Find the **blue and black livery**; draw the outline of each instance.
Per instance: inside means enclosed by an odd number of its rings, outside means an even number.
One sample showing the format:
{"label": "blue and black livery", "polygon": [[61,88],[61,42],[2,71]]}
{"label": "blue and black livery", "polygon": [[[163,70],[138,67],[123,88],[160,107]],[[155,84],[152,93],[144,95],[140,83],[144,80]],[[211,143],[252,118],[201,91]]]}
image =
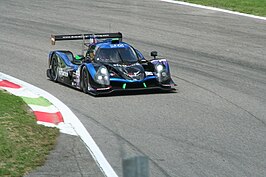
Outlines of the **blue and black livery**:
{"label": "blue and black livery", "polygon": [[[171,78],[169,65],[166,59],[161,59],[157,58],[157,52],[155,51],[151,52],[152,59],[147,61],[140,52],[127,43],[122,42],[122,33],[99,33],[97,34],[86,34],[64,35],[51,35],[51,41],[54,46],[56,41],[69,40],[83,40],[84,45],[86,48],[83,55],[74,56],[71,51],[63,50],[59,50],[51,51],[49,55],[49,62],[48,60],[49,69],[47,69],[47,76],[53,81],[63,83],[81,90],[86,93],[89,93],[93,95],[107,94],[116,91],[143,90],[152,90],[157,89],[167,91],[175,90],[175,84]],[[86,44],[86,40],[90,41]]]}

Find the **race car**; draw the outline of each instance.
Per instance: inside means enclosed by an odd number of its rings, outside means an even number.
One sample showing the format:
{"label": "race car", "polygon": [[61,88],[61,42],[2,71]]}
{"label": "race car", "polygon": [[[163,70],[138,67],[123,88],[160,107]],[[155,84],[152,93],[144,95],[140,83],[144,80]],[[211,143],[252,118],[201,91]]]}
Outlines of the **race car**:
{"label": "race car", "polygon": [[136,90],[156,90],[173,91],[176,85],[171,78],[169,65],[166,59],[157,57],[157,52],[155,51],[151,52],[152,59],[145,59],[141,52],[129,44],[122,41],[122,33],[116,33],[79,34],[71,35],[51,35],[51,41],[54,46],[56,41],[71,40],[83,40],[83,43],[86,48],[83,52],[83,54],[74,56],[72,52],[67,50],[54,50],[49,53],[48,63],[47,76],[51,81],[62,83],[81,90],[85,93],[88,93],[94,95],[108,94],[112,92],[116,92]]}

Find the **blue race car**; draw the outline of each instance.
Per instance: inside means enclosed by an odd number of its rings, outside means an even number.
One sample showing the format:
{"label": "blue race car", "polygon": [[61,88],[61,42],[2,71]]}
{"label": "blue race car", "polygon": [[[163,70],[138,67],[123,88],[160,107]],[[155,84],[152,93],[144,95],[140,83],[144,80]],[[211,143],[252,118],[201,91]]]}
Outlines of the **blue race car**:
{"label": "blue race car", "polygon": [[174,86],[176,85],[171,78],[170,73],[169,65],[166,59],[158,59],[156,51],[151,52],[152,59],[146,60],[140,52],[129,44],[122,41],[122,33],[100,33],[98,34],[86,34],[64,35],[52,35],[51,38],[52,45],[55,45],[55,41],[70,40],[83,40],[84,45],[86,48],[83,55],[76,55],[75,57],[71,51],[59,50],[51,51],[49,55],[49,69],[47,69],[47,76],[53,81],[65,84],[81,90],[85,93],[88,93],[94,95],[107,94],[116,91],[145,90],[158,90],[171,91],[175,90]]}

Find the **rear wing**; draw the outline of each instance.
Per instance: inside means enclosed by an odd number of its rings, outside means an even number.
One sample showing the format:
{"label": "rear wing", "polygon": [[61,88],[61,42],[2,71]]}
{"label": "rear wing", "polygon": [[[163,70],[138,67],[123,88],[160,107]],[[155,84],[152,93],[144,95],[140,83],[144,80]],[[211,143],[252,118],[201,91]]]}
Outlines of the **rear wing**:
{"label": "rear wing", "polygon": [[55,45],[56,40],[57,41],[72,40],[82,40],[84,41],[86,39],[95,39],[93,38],[100,39],[117,38],[119,38],[120,41],[122,41],[122,33],[118,32],[119,33],[105,33],[89,34],[82,34],[66,35],[51,35],[51,44],[54,45]]}

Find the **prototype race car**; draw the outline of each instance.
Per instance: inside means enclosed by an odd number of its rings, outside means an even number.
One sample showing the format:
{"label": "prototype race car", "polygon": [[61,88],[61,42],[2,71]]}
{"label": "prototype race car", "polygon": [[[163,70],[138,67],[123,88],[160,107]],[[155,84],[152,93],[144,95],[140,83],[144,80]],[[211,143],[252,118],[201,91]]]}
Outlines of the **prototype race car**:
{"label": "prototype race car", "polygon": [[129,44],[122,41],[122,33],[100,33],[98,34],[86,34],[64,35],[52,35],[51,38],[52,45],[55,45],[55,41],[70,40],[83,40],[83,43],[86,48],[83,55],[76,55],[75,58],[71,51],[61,50],[57,50],[49,52],[49,69],[47,69],[47,76],[53,81],[63,83],[93,95],[107,94],[116,91],[141,90],[151,90],[156,89],[168,91],[175,90],[174,86],[176,85],[171,78],[170,73],[169,65],[166,59],[158,59],[156,51],[151,52],[152,59],[146,60],[140,52]]}

